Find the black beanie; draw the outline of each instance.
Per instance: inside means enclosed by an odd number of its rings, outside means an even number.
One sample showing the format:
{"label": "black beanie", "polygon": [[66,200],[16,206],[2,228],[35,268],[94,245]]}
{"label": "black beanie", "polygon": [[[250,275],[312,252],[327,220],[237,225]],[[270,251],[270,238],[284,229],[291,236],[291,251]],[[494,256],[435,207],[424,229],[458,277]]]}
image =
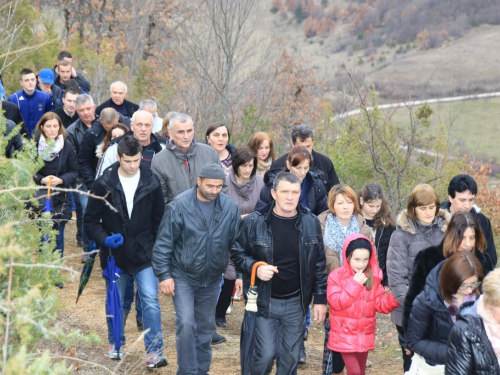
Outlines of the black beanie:
{"label": "black beanie", "polygon": [[346,258],[347,258],[351,255],[354,250],[359,249],[365,249],[369,251],[370,257],[372,252],[372,247],[371,243],[367,240],[362,238],[359,238],[352,241],[351,241],[346,250]]}

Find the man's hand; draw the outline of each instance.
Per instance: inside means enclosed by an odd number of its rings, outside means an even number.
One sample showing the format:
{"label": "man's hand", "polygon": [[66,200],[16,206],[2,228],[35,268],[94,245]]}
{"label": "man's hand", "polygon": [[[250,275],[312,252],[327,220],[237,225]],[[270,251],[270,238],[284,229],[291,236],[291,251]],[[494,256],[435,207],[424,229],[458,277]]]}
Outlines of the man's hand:
{"label": "man's hand", "polygon": [[278,273],[278,271],[277,267],[270,265],[266,265],[268,266],[259,266],[257,269],[257,276],[260,280],[264,281],[268,281],[273,277],[274,273]]}
{"label": "man's hand", "polygon": [[173,278],[169,278],[164,280],[159,284],[161,292],[165,295],[175,296],[174,288],[175,290],[175,283]]}
{"label": "man's hand", "polygon": [[42,91],[48,94],[49,95],[53,94],[52,93],[51,87],[49,85],[48,87],[44,85],[41,84],[39,85],[41,90]]}
{"label": "man's hand", "polygon": [[327,305],[321,304],[316,304],[313,306],[314,320],[317,323],[323,323],[326,317],[327,307]]}
{"label": "man's hand", "polygon": [[74,67],[72,67],[71,72],[71,76],[72,78],[76,78],[77,77],[77,73]]}
{"label": "man's hand", "polygon": [[243,284],[242,279],[236,279],[235,284],[235,288],[236,288],[235,292],[235,296],[241,297],[243,292]]}

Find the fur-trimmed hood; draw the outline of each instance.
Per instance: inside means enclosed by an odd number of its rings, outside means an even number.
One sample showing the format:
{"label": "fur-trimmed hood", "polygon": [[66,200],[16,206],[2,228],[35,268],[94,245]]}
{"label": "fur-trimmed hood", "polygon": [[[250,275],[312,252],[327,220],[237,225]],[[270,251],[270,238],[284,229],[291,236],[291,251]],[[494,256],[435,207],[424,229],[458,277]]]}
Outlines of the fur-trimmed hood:
{"label": "fur-trimmed hood", "polygon": [[[397,227],[411,234],[416,234],[419,230],[419,226],[408,216],[406,208],[397,216]],[[438,226],[441,230],[441,231],[445,233],[452,216],[451,213],[443,209],[439,209],[439,211],[431,226]]]}

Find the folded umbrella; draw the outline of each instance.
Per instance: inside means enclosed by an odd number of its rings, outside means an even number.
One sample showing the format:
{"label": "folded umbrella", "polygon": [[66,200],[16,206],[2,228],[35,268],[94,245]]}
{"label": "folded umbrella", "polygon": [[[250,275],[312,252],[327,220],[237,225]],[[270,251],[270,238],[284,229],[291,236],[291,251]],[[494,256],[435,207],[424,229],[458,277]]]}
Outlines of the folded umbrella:
{"label": "folded umbrella", "polygon": [[77,303],[84,289],[87,284],[93,269],[94,264],[96,255],[98,254],[98,250],[96,245],[94,241],[90,245],[85,246],[85,252],[91,252],[85,263],[82,270],[77,297],[75,303]]}
{"label": "folded umbrella", "polygon": [[241,374],[246,375],[250,374],[251,361],[255,342],[255,337],[254,333],[258,308],[257,307],[257,296],[258,298],[257,288],[255,285],[256,271],[258,266],[265,265],[269,265],[265,262],[261,261],[255,263],[252,267],[250,286],[249,290],[247,294],[247,299],[244,316],[242,324],[240,340],[240,354]]}
{"label": "folded umbrella", "polygon": [[44,212],[50,212],[52,211],[51,204],[50,191],[51,193],[51,185],[52,177],[49,177],[48,183],[48,187],[47,196],[45,201]]}
{"label": "folded umbrella", "polygon": [[108,256],[107,266],[103,272],[104,277],[108,280],[107,287],[107,295],[106,302],[107,316],[111,321],[112,332],[117,352],[119,352],[121,347],[122,321],[122,313],[121,302],[116,281],[123,272],[120,268],[116,266],[115,260],[113,256]]}

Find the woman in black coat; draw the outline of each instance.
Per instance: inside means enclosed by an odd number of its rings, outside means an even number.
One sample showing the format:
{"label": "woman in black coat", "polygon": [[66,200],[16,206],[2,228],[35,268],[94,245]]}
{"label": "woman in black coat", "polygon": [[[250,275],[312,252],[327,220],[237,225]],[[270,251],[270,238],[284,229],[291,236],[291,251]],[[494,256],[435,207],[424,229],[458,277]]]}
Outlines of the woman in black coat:
{"label": "woman in black coat", "polygon": [[[69,188],[76,180],[78,176],[78,166],[75,152],[71,143],[67,141],[67,133],[59,117],[55,113],[49,112],[44,114],[37,124],[36,130],[40,137],[37,143],[39,157],[44,159],[45,164],[33,177],[36,184],[41,186],[48,185],[55,187]],[[64,250],[64,233],[65,225],[72,215],[70,194],[68,192],[60,191],[53,191],[51,195],[51,209],[54,229],[58,231],[56,239],[56,249],[60,250],[62,258]],[[39,203],[44,205],[44,201]]]}
{"label": "woman in black coat", "polygon": [[301,194],[299,199],[299,203],[310,209],[313,214],[318,215],[327,210],[328,210],[327,201],[327,193],[325,190],[322,178],[322,172],[309,170],[312,162],[311,156],[306,148],[301,146],[295,146],[288,155],[287,160],[287,169],[282,168],[269,170],[264,177],[264,186],[261,191],[260,198],[254,210],[260,210],[268,204],[273,201],[271,191],[273,187],[273,183],[277,175],[283,172],[289,172],[297,176],[301,182]]}
{"label": "woman in black coat", "polygon": [[464,305],[458,315],[457,321],[450,333],[447,344],[446,359],[446,375],[500,375],[500,368],[498,359],[500,355],[500,269],[496,269],[488,274],[483,283],[483,295],[473,304]]}
{"label": "woman in black coat", "polygon": [[446,345],[449,334],[454,325],[459,308],[463,303],[475,301],[480,292],[480,287],[483,277],[482,267],[476,257],[469,252],[463,251],[455,253],[432,270],[428,277],[423,291],[418,295],[413,304],[406,334],[406,342],[410,350],[414,352],[412,367],[422,365],[422,358],[429,366],[439,366],[443,369],[446,357]]}
{"label": "woman in black coat", "polygon": [[485,251],[487,244],[476,215],[466,211],[454,213],[448,226],[445,237],[439,245],[430,247],[419,252],[416,257],[414,263],[414,268],[404,303],[403,320],[403,328],[406,330],[408,326],[408,321],[414,300],[423,289],[426,282],[426,278],[434,267],[457,251],[472,251],[481,264],[485,276],[494,269],[494,265],[490,257]]}

